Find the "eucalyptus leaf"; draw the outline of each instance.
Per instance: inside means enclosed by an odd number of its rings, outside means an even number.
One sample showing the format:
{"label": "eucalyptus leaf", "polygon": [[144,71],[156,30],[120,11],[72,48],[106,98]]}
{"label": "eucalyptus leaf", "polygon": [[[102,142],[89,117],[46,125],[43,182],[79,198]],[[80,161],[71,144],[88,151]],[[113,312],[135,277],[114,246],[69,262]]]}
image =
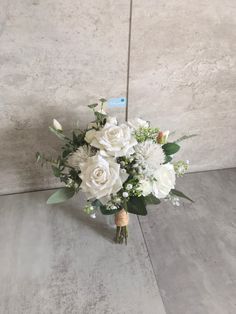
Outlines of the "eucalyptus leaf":
{"label": "eucalyptus leaf", "polygon": [[153,194],[150,194],[146,196],[145,199],[145,203],[148,204],[155,204],[157,205],[161,203],[160,199],[156,198]]}
{"label": "eucalyptus leaf", "polygon": [[101,99],[98,100],[103,103],[107,101],[105,98],[101,98]]}
{"label": "eucalyptus leaf", "polygon": [[192,134],[190,135],[185,135],[176,140],[175,143],[178,143],[191,138],[199,135],[197,134]]}
{"label": "eucalyptus leaf", "polygon": [[36,154],[36,162],[39,162],[41,159],[41,155],[38,151]]}
{"label": "eucalyptus leaf", "polygon": [[60,177],[61,172],[60,171],[58,168],[52,165],[52,169],[54,174],[56,177]]}
{"label": "eucalyptus leaf", "polygon": [[96,103],[88,105],[88,107],[92,109],[98,106],[98,103]]}
{"label": "eucalyptus leaf", "polygon": [[69,187],[64,187],[58,190],[50,196],[48,200],[47,199],[47,204],[54,204],[63,202],[73,197],[75,193],[74,189],[68,188]]}
{"label": "eucalyptus leaf", "polygon": [[50,126],[49,125],[49,130],[59,138],[59,139],[64,140],[66,139],[65,135],[60,131],[59,131],[54,128]]}
{"label": "eucalyptus leaf", "polygon": [[170,192],[170,193],[182,198],[184,198],[192,202],[193,204],[194,202],[194,201],[183,193],[175,189],[172,189]]}
{"label": "eucalyptus leaf", "polygon": [[174,143],[167,143],[163,145],[162,148],[166,155],[172,155],[179,151],[180,147],[178,144]]}
{"label": "eucalyptus leaf", "polygon": [[132,213],[138,215],[143,215],[143,216],[147,215],[147,213],[145,199],[142,195],[141,197],[131,197],[127,203],[127,209],[129,213]]}

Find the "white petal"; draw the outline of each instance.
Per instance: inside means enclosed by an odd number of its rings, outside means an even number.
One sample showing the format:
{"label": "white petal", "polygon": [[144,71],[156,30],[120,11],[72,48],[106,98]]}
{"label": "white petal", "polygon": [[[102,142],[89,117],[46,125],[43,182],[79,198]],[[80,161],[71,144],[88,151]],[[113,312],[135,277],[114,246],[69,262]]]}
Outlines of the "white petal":
{"label": "white petal", "polygon": [[62,127],[60,123],[55,119],[53,119],[53,125],[56,130],[62,131]]}

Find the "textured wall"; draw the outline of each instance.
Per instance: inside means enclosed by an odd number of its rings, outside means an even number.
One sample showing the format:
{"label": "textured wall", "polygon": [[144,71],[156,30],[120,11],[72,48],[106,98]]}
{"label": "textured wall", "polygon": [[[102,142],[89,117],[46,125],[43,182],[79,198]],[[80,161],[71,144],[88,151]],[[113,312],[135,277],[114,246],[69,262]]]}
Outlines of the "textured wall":
{"label": "textured wall", "polygon": [[178,134],[187,133],[199,133],[198,137],[183,143],[183,157],[190,159],[192,165],[191,170],[204,170],[236,166],[236,47],[236,0],[230,0],[157,0],[133,0],[133,9],[132,37],[131,48],[131,69],[129,115],[131,116],[139,112],[139,115],[164,128],[176,130]]}
{"label": "textured wall", "polygon": [[[54,186],[56,181],[35,165],[35,151],[54,151],[58,146],[58,141],[48,130],[48,126],[53,117],[57,118],[64,126],[69,127],[78,120],[83,124],[91,118],[86,107],[89,102],[93,102],[101,97],[111,97],[124,96],[126,91],[126,80],[129,14],[129,3],[125,0],[118,1],[106,0],[95,1],[89,0],[69,0],[65,1],[47,0],[18,0],[12,1],[0,0],[0,111],[0,170],[1,174],[0,189],[1,193],[13,192],[43,188]],[[120,116],[124,116],[124,112],[120,112]]]}
{"label": "textured wall", "polygon": [[[127,56],[129,25],[129,1],[125,0],[116,1],[112,0],[88,1],[76,0],[60,1],[52,0],[0,0],[0,152],[0,193],[4,193],[54,187],[57,181],[45,170],[35,167],[34,156],[35,151],[54,152],[60,143],[47,131],[51,120],[54,116],[67,128],[79,121],[83,126],[90,118],[86,105],[100,97],[113,97],[124,96],[126,92]],[[236,82],[236,4],[234,0],[189,0],[144,0],[133,0],[133,12],[131,45],[129,117],[140,116],[148,119],[163,128],[175,129],[180,134],[188,132],[200,134],[198,138],[183,144],[185,156],[192,161],[192,171],[236,166],[235,116]],[[114,110],[120,117],[124,119],[124,111]]]}

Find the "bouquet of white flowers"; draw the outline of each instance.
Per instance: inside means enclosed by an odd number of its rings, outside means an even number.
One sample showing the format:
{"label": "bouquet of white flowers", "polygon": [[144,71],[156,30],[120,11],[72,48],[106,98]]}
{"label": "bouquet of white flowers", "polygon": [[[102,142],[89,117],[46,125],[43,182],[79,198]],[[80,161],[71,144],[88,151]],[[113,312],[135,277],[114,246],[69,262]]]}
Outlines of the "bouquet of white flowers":
{"label": "bouquet of white flowers", "polygon": [[188,162],[180,161],[171,163],[173,155],[180,149],[179,142],[192,136],[185,136],[173,142],[168,141],[169,131],[162,132],[157,128],[151,127],[149,122],[137,118],[126,123],[118,124],[117,119],[106,114],[103,107],[106,100],[101,98],[100,103],[87,106],[94,111],[95,119],[85,130],[75,129],[69,138],[65,135],[61,125],[57,120],[53,119],[53,126],[49,129],[64,142],[61,153],[56,159],[46,157],[38,152],[36,158],[43,166],[44,162],[50,162],[54,175],[62,181],[66,186],[58,190],[46,202],[50,204],[62,202],[72,197],[81,189],[86,195],[88,200],[84,210],[93,217],[99,209],[103,215],[115,214],[115,222],[117,226],[116,243],[127,243],[128,231],[128,213],[139,215],[147,215],[147,204],[159,204],[161,199],[170,200],[173,204],[178,206],[180,197],[193,201],[181,192],[175,189],[176,177],[183,175],[188,168]]}

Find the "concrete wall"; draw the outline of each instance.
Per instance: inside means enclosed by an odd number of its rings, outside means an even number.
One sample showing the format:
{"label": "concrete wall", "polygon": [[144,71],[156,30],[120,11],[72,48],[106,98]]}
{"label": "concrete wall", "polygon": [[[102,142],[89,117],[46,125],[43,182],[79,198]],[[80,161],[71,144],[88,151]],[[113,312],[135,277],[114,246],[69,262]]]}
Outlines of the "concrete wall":
{"label": "concrete wall", "polygon": [[18,0],[10,1],[0,0],[1,27],[0,48],[0,108],[1,112],[0,123],[0,171],[1,175],[0,188],[1,193],[13,192],[50,187],[54,187],[57,181],[53,177],[48,175],[48,169],[43,170],[35,165],[35,151],[55,152],[60,142],[49,132],[48,127],[54,117],[58,119],[68,129],[78,121],[82,125],[91,118],[87,105],[101,97],[124,96],[126,92],[126,77],[129,21],[129,3],[125,0],[114,1],[104,0],[95,1],[89,0],[43,0]]}
{"label": "concrete wall", "polygon": [[236,167],[236,0],[230,0],[134,0],[133,7],[131,58],[130,98],[129,115],[132,116],[138,112],[141,116],[162,127],[177,131],[176,136],[185,133],[197,133],[199,136],[183,143],[183,149],[179,156],[191,161],[191,171],[207,170],[211,169]]}
{"label": "concrete wall", "polygon": [[[61,121],[66,128],[71,128],[78,119],[82,126],[90,119],[86,105],[100,97],[111,97],[126,96],[126,87],[130,2],[126,0],[75,1],[35,0],[0,0],[0,170],[1,174],[0,193],[6,193],[38,189],[57,186],[56,180],[48,174],[48,169],[43,170],[35,166],[34,151],[55,152],[59,145],[58,141],[48,132],[48,126],[54,117]],[[129,117],[140,116],[148,119],[163,128],[175,129],[180,134],[187,132],[200,134],[198,138],[183,144],[184,154],[193,163],[192,170],[204,170],[236,166],[235,118],[236,114],[235,100],[236,72],[235,66],[236,56],[236,4],[234,0],[214,0],[210,1],[196,0],[167,1],[141,0],[133,0],[133,11],[131,44],[129,104]],[[124,111],[115,110],[113,113],[124,119]]]}

